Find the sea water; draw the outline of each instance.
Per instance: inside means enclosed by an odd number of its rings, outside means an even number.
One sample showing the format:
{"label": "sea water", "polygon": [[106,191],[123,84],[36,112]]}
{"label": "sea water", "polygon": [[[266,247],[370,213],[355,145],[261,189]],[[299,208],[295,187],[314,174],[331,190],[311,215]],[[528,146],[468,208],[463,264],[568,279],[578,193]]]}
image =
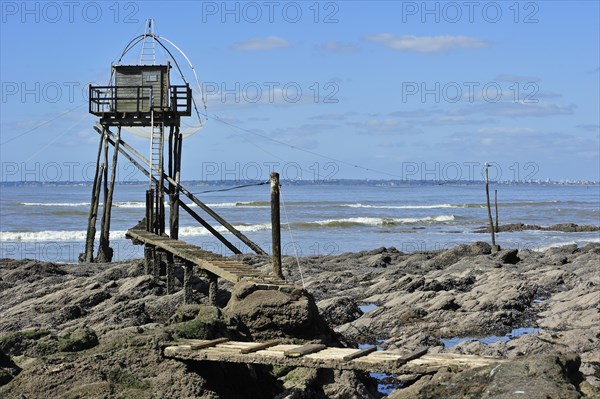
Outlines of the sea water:
{"label": "sea water", "polygon": [[[459,244],[490,240],[489,233],[475,233],[477,229],[488,224],[484,184],[400,184],[389,182],[332,182],[328,184],[296,184],[284,182],[281,189],[282,252],[286,256],[323,256],[391,246],[404,252],[441,250]],[[91,190],[90,184],[54,184],[36,185],[0,184],[0,257],[37,259],[56,262],[77,262],[77,257],[84,249]],[[535,224],[545,226],[561,223],[600,225],[600,186],[594,185],[524,184],[502,184],[491,187],[492,196],[497,189],[500,224],[515,223]],[[222,192],[198,194],[199,198],[260,246],[269,252],[271,246],[269,186],[264,185]],[[116,185],[111,222],[111,244],[117,261],[142,257],[142,248],[125,239],[125,232],[144,217],[144,200],[147,183]],[[574,243],[581,245],[599,241],[599,232],[571,233],[543,231],[502,232],[496,235],[496,242],[504,248],[540,250],[553,246]],[[214,252],[229,255],[229,251],[205,229],[182,210],[179,238]],[[244,252],[251,251],[182,195],[183,199]],[[216,186],[193,182],[184,184],[192,193],[231,187],[230,185]],[[98,230],[103,208],[99,207]]]}

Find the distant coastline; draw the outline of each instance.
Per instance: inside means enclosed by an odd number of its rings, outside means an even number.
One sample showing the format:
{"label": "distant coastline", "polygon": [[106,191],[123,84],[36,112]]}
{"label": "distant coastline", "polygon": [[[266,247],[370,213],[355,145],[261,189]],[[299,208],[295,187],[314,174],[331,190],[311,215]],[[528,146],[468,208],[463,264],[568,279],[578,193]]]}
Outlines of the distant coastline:
{"label": "distant coastline", "polygon": [[[280,181],[284,185],[306,186],[317,185],[341,186],[345,185],[360,186],[387,187],[422,185],[425,186],[450,186],[454,185],[465,186],[480,186],[486,183],[482,180],[458,180],[454,181],[440,180],[396,180],[360,179],[328,179],[318,180],[310,179],[288,180],[284,179]],[[600,181],[584,180],[526,180],[517,181],[507,180],[505,181],[490,181],[495,185],[526,186],[600,186]],[[53,182],[35,181],[0,181],[0,187],[45,186],[92,186],[92,181],[57,181]],[[185,180],[181,182],[185,186],[204,186],[208,187],[221,186],[231,186],[260,183],[263,180]],[[135,180],[131,181],[117,181],[117,185],[143,185],[147,184],[147,180]]]}

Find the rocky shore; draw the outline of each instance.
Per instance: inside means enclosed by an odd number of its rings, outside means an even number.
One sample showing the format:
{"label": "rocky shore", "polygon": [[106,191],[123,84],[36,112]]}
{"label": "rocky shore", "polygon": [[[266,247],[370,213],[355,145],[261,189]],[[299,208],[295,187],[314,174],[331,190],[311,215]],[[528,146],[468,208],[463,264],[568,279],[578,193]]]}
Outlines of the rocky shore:
{"label": "rocky shore", "polygon": [[[106,264],[57,265],[30,260],[0,260],[0,398],[306,398],[380,398],[385,391],[392,398],[563,398],[600,397],[600,244],[551,248],[544,252],[505,250],[493,254],[488,244],[479,242],[442,251],[405,254],[391,247],[336,256],[300,258],[300,271],[295,259],[284,258],[285,278],[300,284],[302,271],[305,290],[272,291],[225,283],[219,284],[218,307],[208,305],[208,282],[200,276],[194,279],[196,304],[183,305],[183,292],[167,295],[164,282],[143,274],[142,261]],[[494,356],[506,360],[498,366],[471,369],[451,368],[394,376],[378,376],[380,381],[362,373],[310,369],[177,361],[162,357],[162,346],[181,338],[210,338],[227,337],[238,340],[259,340],[277,337],[292,342],[319,342],[334,346],[377,345],[383,348],[410,350],[427,345],[429,351]],[[238,258],[266,272],[271,268],[268,257],[245,255]],[[182,279],[182,271],[178,269],[178,284]]]}

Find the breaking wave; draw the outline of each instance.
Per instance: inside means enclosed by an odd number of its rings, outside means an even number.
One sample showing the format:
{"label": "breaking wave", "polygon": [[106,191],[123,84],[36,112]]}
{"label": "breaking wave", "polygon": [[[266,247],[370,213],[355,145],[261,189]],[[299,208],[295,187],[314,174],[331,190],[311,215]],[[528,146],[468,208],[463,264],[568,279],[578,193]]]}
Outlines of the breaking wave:
{"label": "breaking wave", "polygon": [[333,227],[339,228],[361,226],[390,226],[406,224],[427,223],[445,223],[454,221],[456,219],[454,215],[440,215],[418,218],[387,218],[361,217],[337,219],[317,220],[319,221],[294,223],[293,226],[300,228]]}
{"label": "breaking wave", "polygon": [[384,209],[429,209],[452,208],[462,208],[466,206],[462,205],[443,204],[427,205],[370,205],[366,205],[359,203],[354,204],[343,204],[342,207],[359,208]]}

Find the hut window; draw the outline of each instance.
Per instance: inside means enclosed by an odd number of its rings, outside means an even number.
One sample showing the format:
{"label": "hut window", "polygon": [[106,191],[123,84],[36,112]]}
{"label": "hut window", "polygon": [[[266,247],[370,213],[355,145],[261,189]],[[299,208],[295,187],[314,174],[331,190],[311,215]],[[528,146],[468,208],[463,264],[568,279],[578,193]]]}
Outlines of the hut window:
{"label": "hut window", "polygon": [[149,82],[157,82],[158,80],[158,76],[156,75],[147,75],[146,77],[146,81]]}

